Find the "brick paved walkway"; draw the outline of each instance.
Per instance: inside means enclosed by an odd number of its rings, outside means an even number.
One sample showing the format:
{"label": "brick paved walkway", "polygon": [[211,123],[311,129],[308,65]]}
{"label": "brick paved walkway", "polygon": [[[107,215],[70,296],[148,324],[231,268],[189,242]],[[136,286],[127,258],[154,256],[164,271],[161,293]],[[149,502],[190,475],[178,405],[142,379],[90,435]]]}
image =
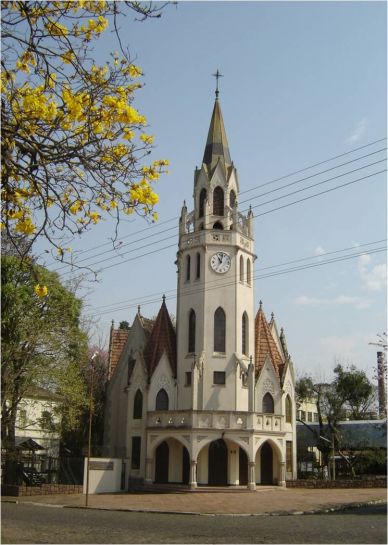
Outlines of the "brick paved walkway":
{"label": "brick paved walkway", "polygon": [[[255,492],[250,492],[244,489],[237,490],[229,489],[201,489],[197,492],[177,491],[161,493],[147,492],[89,495],[89,507],[99,509],[167,512],[178,512],[210,514],[261,514],[279,512],[283,513],[326,509],[358,503],[387,500],[387,493],[385,489],[326,489],[322,490],[300,489],[288,489],[277,487],[259,487]],[[84,507],[86,498],[81,494],[71,494],[69,495],[34,496],[14,498],[2,497],[6,501],[16,501],[26,503],[30,502],[42,504],[58,505],[73,507]]]}

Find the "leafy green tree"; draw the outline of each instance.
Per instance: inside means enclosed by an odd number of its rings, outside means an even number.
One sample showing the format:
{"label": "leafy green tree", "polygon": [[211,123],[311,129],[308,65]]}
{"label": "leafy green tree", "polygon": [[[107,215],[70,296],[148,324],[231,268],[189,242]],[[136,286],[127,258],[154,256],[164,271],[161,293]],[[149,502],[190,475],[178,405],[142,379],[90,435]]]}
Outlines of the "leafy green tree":
{"label": "leafy green tree", "polygon": [[299,379],[296,384],[297,402],[309,401],[315,403],[318,415],[318,427],[310,427],[307,422],[302,423],[309,428],[316,438],[318,450],[322,453],[323,464],[327,466],[332,447],[329,442],[333,441],[337,452],[346,462],[354,476],[354,466],[344,454],[341,434],[338,428],[338,422],[349,416],[353,419],[362,419],[366,417],[369,408],[374,399],[373,386],[364,372],[359,370],[353,365],[346,369],[339,363],[334,369],[335,379],[330,383],[315,383],[311,377],[306,376]]}
{"label": "leafy green tree", "polygon": [[[87,358],[87,339],[80,326],[81,303],[70,290],[61,284],[56,273],[50,272],[43,267],[11,255],[4,255],[1,262],[2,284],[1,302],[2,306],[2,322],[1,326],[2,342],[1,383],[2,398],[1,411],[2,420],[1,427],[2,443],[7,452],[5,474],[5,480],[11,483],[14,478],[15,454],[15,424],[18,406],[30,385],[42,386],[58,393],[67,409],[69,426],[76,425],[80,409],[85,402],[86,388],[80,377],[79,368]],[[45,284],[50,285],[50,292],[45,294],[40,291]]]}
{"label": "leafy green tree", "polygon": [[347,406],[349,418],[353,420],[360,420],[364,419],[366,414],[375,398],[375,393],[372,385],[364,371],[357,369],[353,364],[346,369],[339,363],[334,370],[335,376],[334,385],[339,399]]}

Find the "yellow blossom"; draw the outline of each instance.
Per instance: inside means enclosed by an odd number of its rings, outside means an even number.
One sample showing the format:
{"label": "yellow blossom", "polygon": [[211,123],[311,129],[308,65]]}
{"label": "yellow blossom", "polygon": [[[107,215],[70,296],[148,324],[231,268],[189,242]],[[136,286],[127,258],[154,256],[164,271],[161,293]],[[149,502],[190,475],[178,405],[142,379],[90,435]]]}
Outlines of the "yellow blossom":
{"label": "yellow blossom", "polygon": [[41,298],[45,297],[48,293],[48,289],[47,286],[43,285],[37,284],[34,289],[36,295]]}
{"label": "yellow blossom", "polygon": [[27,218],[21,219],[19,220],[16,225],[16,231],[22,233],[26,235],[31,235],[35,232],[35,228],[36,229],[34,224],[29,217],[25,217]]}
{"label": "yellow blossom", "polygon": [[148,144],[152,144],[154,140],[154,136],[150,135],[147,135],[143,133],[143,134],[140,135],[140,139],[145,143]]}
{"label": "yellow blossom", "polygon": [[138,77],[142,75],[142,69],[137,66],[132,64],[132,65],[129,66],[129,73],[132,78],[134,78]]}

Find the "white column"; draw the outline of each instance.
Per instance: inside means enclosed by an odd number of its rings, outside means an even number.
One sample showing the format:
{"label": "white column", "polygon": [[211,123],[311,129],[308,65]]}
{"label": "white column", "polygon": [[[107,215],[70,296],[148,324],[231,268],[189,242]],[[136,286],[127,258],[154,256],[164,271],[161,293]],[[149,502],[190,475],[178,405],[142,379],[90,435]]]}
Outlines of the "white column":
{"label": "white column", "polygon": [[254,366],[252,360],[252,355],[250,358],[250,362],[248,366],[248,411],[250,412],[254,412],[254,405],[255,383],[255,379]]}
{"label": "white column", "polygon": [[146,473],[145,482],[149,484],[152,484],[153,481],[152,476],[152,467],[153,459],[149,458],[147,458],[146,461]]}
{"label": "white column", "polygon": [[286,485],[286,464],[283,460],[281,463],[280,461],[280,473],[279,486],[281,486],[285,487]]}
{"label": "white column", "polygon": [[190,479],[189,486],[192,490],[193,489],[197,488],[197,462],[193,460],[191,460],[190,467]]}
{"label": "white column", "polygon": [[255,473],[255,464],[254,460],[252,463],[251,460],[248,464],[248,489],[251,490],[256,490]]}

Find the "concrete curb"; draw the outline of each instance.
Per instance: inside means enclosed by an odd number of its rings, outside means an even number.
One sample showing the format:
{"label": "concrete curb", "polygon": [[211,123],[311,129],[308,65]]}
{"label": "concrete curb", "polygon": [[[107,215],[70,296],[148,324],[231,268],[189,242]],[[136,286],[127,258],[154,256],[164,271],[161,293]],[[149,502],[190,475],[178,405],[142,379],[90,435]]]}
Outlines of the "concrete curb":
{"label": "concrete curb", "polygon": [[4,500],[0,500],[5,503],[25,504],[53,508],[79,509],[90,510],[97,510],[121,512],[146,513],[154,514],[177,515],[189,515],[215,517],[249,517],[272,516],[291,516],[310,515],[323,514],[365,507],[370,505],[387,504],[387,500],[373,500],[362,502],[356,502],[343,504],[339,504],[317,509],[286,511],[278,511],[258,513],[204,513],[184,511],[169,511],[153,509],[140,509],[122,508],[124,509],[114,508],[77,506],[61,504],[51,504],[47,503],[13,500],[8,499]]}

